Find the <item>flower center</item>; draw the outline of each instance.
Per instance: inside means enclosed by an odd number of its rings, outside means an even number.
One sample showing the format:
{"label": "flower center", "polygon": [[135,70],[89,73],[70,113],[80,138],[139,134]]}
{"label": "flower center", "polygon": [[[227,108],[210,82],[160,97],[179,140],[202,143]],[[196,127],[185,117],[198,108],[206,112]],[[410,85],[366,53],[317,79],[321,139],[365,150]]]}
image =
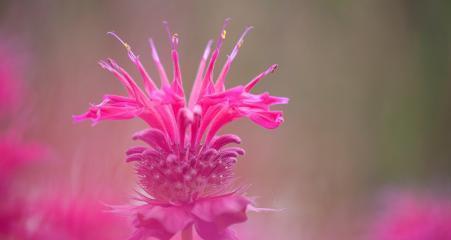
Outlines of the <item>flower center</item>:
{"label": "flower center", "polygon": [[232,168],[236,164],[238,156],[244,154],[244,150],[238,147],[223,147],[227,144],[232,143],[239,143],[239,138],[234,135],[223,135],[212,140],[209,145],[199,144],[193,148],[187,143],[183,148],[176,144],[169,145],[167,142],[157,142],[157,130],[149,129],[134,136],[150,144],[151,148],[143,147],[134,147],[127,152],[127,161],[135,161],[137,174],[140,178],[140,183],[146,192],[156,199],[166,201],[173,203],[190,203],[198,198],[217,194],[225,191],[232,179]]}

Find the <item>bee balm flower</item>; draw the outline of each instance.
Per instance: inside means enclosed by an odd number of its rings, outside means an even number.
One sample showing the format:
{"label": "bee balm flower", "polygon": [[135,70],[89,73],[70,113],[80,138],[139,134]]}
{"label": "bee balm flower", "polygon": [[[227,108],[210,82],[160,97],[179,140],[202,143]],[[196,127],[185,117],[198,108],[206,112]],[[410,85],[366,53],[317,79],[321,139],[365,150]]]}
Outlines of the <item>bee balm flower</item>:
{"label": "bee balm flower", "polygon": [[129,45],[112,33],[126,48],[130,59],[134,64],[142,77],[144,90],[139,87],[129,74],[114,61],[110,59],[100,62],[101,66],[115,75],[127,90],[128,96],[106,95],[100,104],[92,105],[86,114],[73,117],[76,121],[91,119],[94,124],[102,120],[120,120],[140,117],[151,127],[135,134],[133,138],[145,142],[148,146],[133,147],[127,151],[127,162],[134,162],[141,186],[150,197],[143,197],[144,205],[130,209],[133,213],[136,230],[132,239],[144,239],[149,236],[167,240],[181,231],[185,239],[190,239],[191,226],[195,226],[196,232],[204,239],[237,239],[228,226],[247,220],[246,211],[254,208],[251,200],[241,195],[235,190],[231,190],[230,184],[233,179],[233,168],[239,156],[244,154],[244,149],[228,145],[240,143],[240,138],[232,134],[218,135],[218,131],[225,125],[237,119],[245,117],[265,128],[277,128],[283,121],[282,112],[271,110],[270,105],[286,104],[289,99],[272,96],[267,93],[255,94],[250,92],[260,80],[277,69],[277,65],[273,65],[246,84],[225,89],[226,77],[244,39],[251,27],[246,28],[228,57],[218,76],[214,80],[213,71],[226,35],[227,18],[221,31],[215,47],[210,57],[211,40],[209,41],[200,62],[188,102],[184,92],[177,48],[179,43],[178,35],[171,33],[167,24],[165,25],[170,37],[173,68],[173,78],[170,82],[156,50],[154,42],[150,39],[153,60],[157,68],[161,83],[159,88],[144,68],[138,56],[134,54]]}

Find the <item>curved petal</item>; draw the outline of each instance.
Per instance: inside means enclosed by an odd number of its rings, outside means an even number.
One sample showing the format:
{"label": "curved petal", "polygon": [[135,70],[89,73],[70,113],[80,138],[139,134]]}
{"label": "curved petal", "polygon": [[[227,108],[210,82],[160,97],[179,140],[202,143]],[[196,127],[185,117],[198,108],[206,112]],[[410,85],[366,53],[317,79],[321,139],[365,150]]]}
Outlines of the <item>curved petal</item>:
{"label": "curved petal", "polygon": [[281,124],[282,124],[284,120],[282,116],[282,112],[278,111],[253,111],[255,112],[250,112],[248,116],[253,122],[259,125],[268,129],[272,129],[276,128]]}
{"label": "curved petal", "polygon": [[142,113],[143,109],[135,100],[130,98],[121,96],[113,95],[105,95],[102,102],[96,105],[92,105],[87,112],[81,115],[74,116],[73,119],[77,122],[85,120],[91,119],[94,124],[102,120],[117,120],[130,119],[136,117]]}
{"label": "curved petal", "polygon": [[252,204],[251,200],[245,197],[233,194],[212,198],[203,199],[196,202],[191,211],[196,218],[197,218],[195,223],[196,229],[200,236],[207,240],[213,239],[228,240],[237,239],[233,232],[228,228],[230,225],[246,221],[247,219],[246,211],[249,205]]}
{"label": "curved petal", "polygon": [[161,240],[168,240],[188,226],[193,223],[194,219],[192,218],[191,214],[181,207],[158,205],[147,205],[135,209],[134,219],[133,223],[136,229],[131,239],[137,240],[142,239],[146,239],[149,237],[154,237]]}

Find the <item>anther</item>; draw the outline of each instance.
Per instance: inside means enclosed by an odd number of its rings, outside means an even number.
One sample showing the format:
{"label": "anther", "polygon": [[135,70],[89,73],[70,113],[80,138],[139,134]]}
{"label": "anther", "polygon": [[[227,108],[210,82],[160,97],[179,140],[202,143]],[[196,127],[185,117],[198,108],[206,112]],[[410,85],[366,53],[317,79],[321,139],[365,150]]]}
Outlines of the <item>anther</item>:
{"label": "anther", "polygon": [[275,64],[271,66],[271,71],[269,72],[273,73],[280,67],[276,64]]}
{"label": "anther", "polygon": [[176,45],[178,45],[179,41],[179,35],[176,33],[175,32],[172,36],[172,42]]}
{"label": "anther", "polygon": [[221,33],[221,38],[224,39],[226,38],[227,31],[226,30],[222,30],[224,31]]}

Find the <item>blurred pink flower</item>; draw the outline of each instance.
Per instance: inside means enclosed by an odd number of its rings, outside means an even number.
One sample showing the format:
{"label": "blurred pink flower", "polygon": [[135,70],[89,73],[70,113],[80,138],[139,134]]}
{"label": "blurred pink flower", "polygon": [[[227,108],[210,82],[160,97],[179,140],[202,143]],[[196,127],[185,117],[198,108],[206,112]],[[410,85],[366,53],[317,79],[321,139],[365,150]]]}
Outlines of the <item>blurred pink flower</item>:
{"label": "blurred pink flower", "polygon": [[107,239],[124,239],[128,233],[128,229],[124,225],[123,219],[112,213],[105,212],[105,206],[98,202],[92,199],[80,197],[72,199],[68,199],[66,194],[51,197],[43,195],[37,199],[24,201],[19,198],[9,202],[0,217],[0,239],[15,239],[40,240],[75,240],[84,239],[88,240]]}
{"label": "blurred pink flower", "polygon": [[2,196],[2,200],[0,204],[0,239],[25,239],[25,231],[23,223],[26,218],[25,214],[26,212],[26,204],[18,198],[12,198],[8,192],[8,194],[7,195],[5,191],[1,192]]}
{"label": "blurred pink flower", "polygon": [[451,240],[451,199],[447,198],[425,195],[400,193],[394,196],[387,198],[386,208],[379,217],[373,228],[370,238],[376,240]]}
{"label": "blurred pink flower", "polygon": [[227,18],[222,29],[215,48],[207,65],[212,41],[209,41],[200,62],[197,74],[188,102],[184,92],[177,48],[179,41],[178,34],[171,34],[167,22],[165,25],[170,38],[173,67],[173,79],[170,84],[165,70],[159,58],[154,42],[150,39],[153,60],[158,70],[161,82],[159,89],[144,68],[138,56],[133,53],[130,46],[116,35],[112,33],[126,48],[130,59],[138,69],[144,84],[144,92],[128,73],[111,59],[99,62],[101,66],[115,75],[127,90],[128,96],[106,95],[100,104],[94,105],[85,114],[73,117],[77,121],[91,119],[94,125],[101,120],[121,120],[139,117],[149,124],[150,128],[135,134],[133,138],[148,143],[148,147],[141,146],[132,148],[127,151],[127,162],[134,162],[140,179],[140,184],[148,195],[139,197],[146,204],[136,207],[127,207],[123,210],[133,213],[136,230],[131,239],[145,239],[152,236],[161,239],[169,239],[179,232],[183,232],[189,235],[193,225],[201,238],[218,240],[237,239],[228,226],[247,220],[246,211],[254,209],[252,201],[230,187],[233,176],[233,168],[237,161],[238,156],[244,154],[244,149],[237,147],[225,147],[230,143],[240,144],[240,138],[232,134],[217,136],[218,131],[225,125],[239,118],[246,117],[264,128],[277,128],[283,121],[282,112],[270,110],[271,105],[286,104],[289,99],[269,95],[268,93],[254,94],[250,92],[262,78],[276,70],[277,65],[273,65],[246,84],[226,89],[225,82],[232,63],[251,27],[246,28],[236,44],[215,81],[213,79],[213,70],[226,34]]}
{"label": "blurred pink flower", "polygon": [[[24,127],[17,119],[17,110],[21,108],[21,101],[24,89],[23,90],[24,79],[22,79],[23,69],[21,68],[22,64],[22,60],[18,55],[16,51],[17,45],[9,42],[2,38],[0,41],[0,194],[5,196],[15,171],[18,167],[38,158],[42,151],[41,147],[33,143],[24,143],[22,135]],[[1,210],[4,207],[0,206]]]}
{"label": "blurred pink flower", "polygon": [[89,199],[84,199],[79,197],[72,199],[67,199],[66,195],[62,195],[51,198],[48,197],[31,204],[33,208],[29,210],[29,215],[26,223],[28,239],[33,240],[51,240],[53,239],[72,240],[84,239],[88,240],[107,239],[125,239],[127,230],[122,219],[111,213],[105,212],[105,206],[95,200]]}
{"label": "blurred pink flower", "polygon": [[29,128],[29,119],[24,118],[24,107],[21,100],[26,96],[22,77],[21,59],[15,51],[15,46],[1,42],[0,47],[0,153],[0,239],[37,240],[74,240],[85,239],[89,240],[106,239],[124,239],[128,233],[123,221],[115,215],[105,212],[106,207],[95,200],[86,198],[68,199],[66,194],[48,196],[37,190],[39,186],[33,185],[33,193],[38,192],[39,197],[29,196],[28,192],[24,194],[17,190],[15,183],[18,178],[18,171],[20,167],[28,167],[37,160],[41,160],[50,157],[49,149],[39,142],[26,140],[24,136],[25,130]]}
{"label": "blurred pink flower", "polygon": [[33,142],[25,142],[18,136],[11,134],[5,134],[4,136],[0,135],[0,180],[5,181],[5,178],[12,175],[18,167],[28,164],[40,158],[45,155],[46,150],[41,144]]}
{"label": "blurred pink flower", "polygon": [[23,166],[28,165],[38,159],[41,159],[47,151],[42,145],[35,142],[28,142],[24,140],[23,135],[24,129],[28,127],[17,115],[22,109],[21,104],[24,93],[22,74],[24,69],[21,68],[23,59],[19,58],[16,50],[17,44],[9,44],[3,38],[0,42],[0,146],[0,194],[1,198],[0,205],[0,239],[26,239],[24,233],[25,233],[22,222],[26,219],[26,210],[27,206],[14,187],[15,180],[17,180],[18,169]]}
{"label": "blurred pink flower", "polygon": [[18,45],[1,38],[0,43],[0,157],[0,192],[5,192],[11,181],[17,168],[32,162],[37,159],[42,157],[47,150],[40,144],[33,142],[26,142],[23,136],[24,130],[28,128],[28,118],[26,122],[23,115],[19,117],[19,114],[23,114],[22,100],[25,95],[23,73],[25,69],[23,69],[23,56],[17,53]]}

